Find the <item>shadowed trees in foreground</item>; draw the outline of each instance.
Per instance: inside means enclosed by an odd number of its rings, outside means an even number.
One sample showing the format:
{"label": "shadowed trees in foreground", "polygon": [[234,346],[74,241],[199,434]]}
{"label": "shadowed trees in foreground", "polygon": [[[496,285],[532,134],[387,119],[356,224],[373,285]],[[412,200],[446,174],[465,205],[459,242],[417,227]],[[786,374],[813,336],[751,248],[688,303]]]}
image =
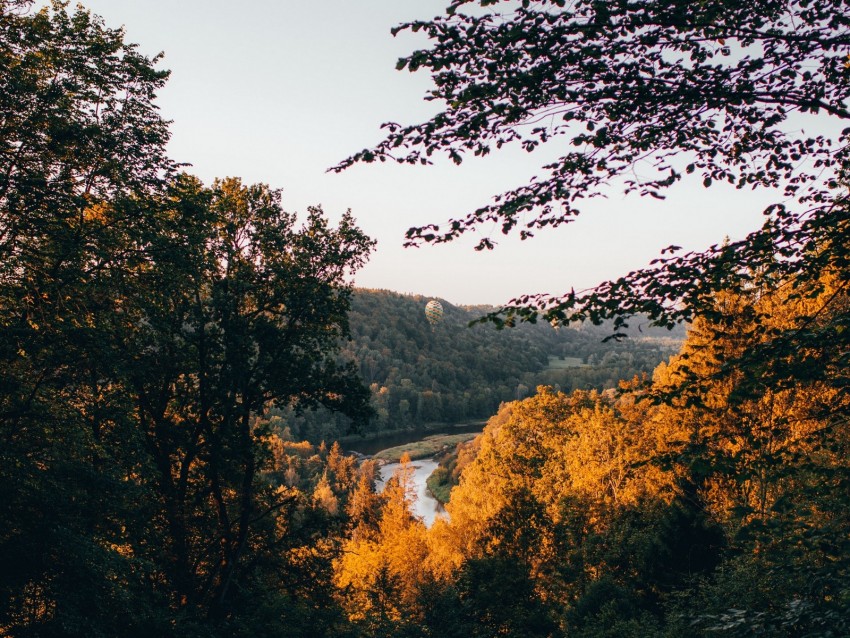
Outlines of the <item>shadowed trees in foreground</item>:
{"label": "shadowed trees in foreground", "polygon": [[301,222],[281,208],[280,191],[227,178],[208,187],[177,171],[163,150],[169,134],[152,100],[168,75],[83,8],[69,13],[61,2],[34,13],[28,2],[0,2],[0,102],[0,351],[3,373],[0,383],[0,514],[0,556],[6,566],[0,587],[0,629],[14,636],[194,635],[230,625],[237,616],[256,618],[291,558],[281,549],[295,540],[289,518],[306,495],[274,484],[268,438],[255,419],[270,403],[326,406],[345,411],[358,423],[369,417],[368,393],[349,366],[340,366],[332,355],[348,332],[349,274],[362,265],[373,244],[346,214],[334,228],[316,208]]}

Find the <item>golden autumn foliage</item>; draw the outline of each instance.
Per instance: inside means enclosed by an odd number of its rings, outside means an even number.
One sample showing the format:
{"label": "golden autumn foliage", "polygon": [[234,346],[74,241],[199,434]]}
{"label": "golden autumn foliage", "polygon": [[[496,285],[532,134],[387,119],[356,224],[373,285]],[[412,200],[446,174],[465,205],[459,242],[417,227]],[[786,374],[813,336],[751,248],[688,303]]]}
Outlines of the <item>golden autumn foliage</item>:
{"label": "golden autumn foliage", "polygon": [[[751,358],[753,353],[788,333],[802,331],[815,322],[828,323],[831,316],[846,311],[846,293],[835,277],[827,277],[815,287],[800,291],[787,284],[755,291],[749,296],[722,296],[717,302],[725,321],[715,324],[700,318],[694,323],[681,353],[655,372],[653,392],[668,399],[660,409],[659,416],[680,433],[681,447],[686,463],[697,464],[696,473],[707,502],[717,520],[742,524],[755,517],[764,520],[775,514],[778,505],[818,474],[796,471],[803,463],[811,468],[846,467],[845,457],[834,452],[847,445],[846,417],[835,420],[834,415],[847,415],[850,399],[840,383],[841,370],[820,369],[808,379],[769,379],[783,361],[768,361],[745,367],[732,366],[736,360]],[[798,351],[784,354],[789,359],[805,360],[806,356],[822,357],[822,353]]]}
{"label": "golden autumn foliage", "polygon": [[[400,467],[387,483],[381,496],[381,510],[376,526],[370,527],[368,520],[355,521],[355,532],[343,545],[341,556],[335,563],[335,584],[344,595],[344,605],[351,621],[375,628],[398,622],[415,606],[419,586],[424,573],[421,568],[427,554],[424,525],[411,514],[412,492],[410,457],[404,456]],[[368,495],[374,493],[362,477],[355,496],[358,501],[354,511],[369,514]]]}
{"label": "golden autumn foliage", "polygon": [[[466,469],[449,505],[452,533],[436,530],[454,539],[457,551],[466,556],[475,555],[491,527],[511,506],[511,499],[519,494],[539,505],[541,515],[555,525],[563,520],[563,502],[579,498],[591,513],[613,506],[634,506],[647,499],[659,499],[668,503],[674,494],[674,476],[649,462],[666,441],[658,429],[644,427],[650,410],[632,395],[616,400],[612,395],[580,391],[566,395],[541,386],[536,396],[504,407],[482,436],[478,456]],[[537,550],[540,558],[554,541],[541,534]]]}
{"label": "golden autumn foliage", "polygon": [[[837,276],[806,290],[762,282],[748,294],[718,295],[716,315],[695,320],[680,354],[658,367],[652,378],[623,382],[618,392],[577,391],[567,394],[542,386],[531,398],[503,405],[473,445],[465,448],[459,484],[452,489],[448,519],[437,519],[428,531],[411,516],[406,468],[390,481],[371,523],[358,522],[336,566],[336,583],[351,619],[372,628],[422,623],[443,627],[431,614],[457,613],[482,635],[511,634],[509,621],[494,619],[495,608],[525,621],[546,609],[537,635],[655,635],[664,622],[676,636],[692,625],[697,635],[709,635],[727,609],[741,604],[779,627],[835,626],[833,605],[850,590],[841,585],[848,572],[846,486],[850,484],[846,379],[846,349],[784,352],[760,363],[759,357],[776,351],[783,336],[821,325],[829,328],[846,313],[847,296]],[[782,606],[803,599],[812,619],[788,621]],[[810,355],[822,365],[804,378],[794,366]],[[377,498],[362,477],[354,501]],[[737,620],[742,628],[752,621],[747,610]],[[489,579],[494,571],[506,579],[499,585]],[[659,601],[675,612],[666,619]],[[676,630],[677,618],[692,618]],[[813,573],[821,584],[812,589]]]}

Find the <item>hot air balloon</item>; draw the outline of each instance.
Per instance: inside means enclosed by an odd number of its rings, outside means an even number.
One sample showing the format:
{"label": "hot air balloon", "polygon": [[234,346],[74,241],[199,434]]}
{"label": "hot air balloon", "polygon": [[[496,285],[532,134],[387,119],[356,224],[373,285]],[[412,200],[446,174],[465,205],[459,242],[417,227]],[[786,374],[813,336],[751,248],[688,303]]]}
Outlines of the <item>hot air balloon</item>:
{"label": "hot air balloon", "polygon": [[432,300],[427,303],[425,310],[425,314],[427,319],[433,327],[443,319],[443,308],[439,301]]}

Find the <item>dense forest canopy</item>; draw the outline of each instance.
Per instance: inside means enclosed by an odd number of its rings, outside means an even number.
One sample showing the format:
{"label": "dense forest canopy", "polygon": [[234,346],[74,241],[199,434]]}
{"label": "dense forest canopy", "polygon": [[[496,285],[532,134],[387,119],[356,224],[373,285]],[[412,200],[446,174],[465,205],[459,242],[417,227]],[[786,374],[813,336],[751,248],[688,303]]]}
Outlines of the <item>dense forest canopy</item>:
{"label": "dense forest canopy", "polygon": [[400,516],[389,505],[372,534],[352,538],[338,565],[339,581],[355,588],[348,612],[358,621],[377,628],[382,618],[393,618],[394,635],[635,637],[642,636],[839,636],[850,630],[850,555],[847,501],[849,479],[847,415],[850,397],[844,388],[816,376],[789,388],[763,388],[753,395],[751,378],[724,370],[730,355],[765,337],[746,309],[751,302],[778,324],[794,323],[807,306],[838,294],[844,313],[850,300],[836,280],[824,282],[825,290],[807,299],[797,299],[792,291],[760,292],[757,300],[728,295],[717,301],[717,310],[738,328],[730,335],[726,322],[696,321],[679,355],[656,369],[651,383],[627,385],[619,395],[580,390],[567,394],[543,388],[532,398],[504,405],[475,443],[460,450],[460,484],[451,491],[450,520],[438,520],[430,529]]}
{"label": "dense forest canopy", "polygon": [[271,400],[343,409],[356,423],[369,418],[368,392],[350,366],[340,365],[334,352],[348,331],[349,274],[363,265],[373,245],[346,213],[334,228],[318,208],[301,218],[282,209],[280,191],[230,178],[206,186],[178,170],[164,152],[169,132],[153,100],[168,75],[82,7],[71,12],[62,1],[35,12],[28,1],[0,2],[0,358],[0,520],[0,558],[6,567],[0,585],[0,634],[20,636],[193,635],[194,627],[225,625],[244,603],[261,604],[258,582],[271,587],[287,559],[278,548],[291,495],[278,490],[267,474],[273,457],[253,419]]}
{"label": "dense forest canopy", "polygon": [[[403,295],[388,291],[356,289],[352,295],[350,312],[351,340],[341,345],[341,360],[353,362],[370,389],[376,416],[368,426],[368,433],[487,420],[503,402],[526,397],[539,385],[551,385],[565,390],[615,388],[620,380],[651,372],[657,365],[676,352],[685,333],[682,326],[674,331],[635,325],[631,340],[605,341],[613,326],[609,323],[598,327],[589,323],[554,329],[547,324],[523,325],[514,330],[495,330],[492,325],[468,325],[493,308],[481,306],[459,307],[442,300],[443,320],[431,326],[424,311],[429,299],[415,295]],[[278,405],[267,413],[278,431],[296,439],[305,438],[315,443],[338,439],[349,431],[350,419],[323,411],[299,413]]]}

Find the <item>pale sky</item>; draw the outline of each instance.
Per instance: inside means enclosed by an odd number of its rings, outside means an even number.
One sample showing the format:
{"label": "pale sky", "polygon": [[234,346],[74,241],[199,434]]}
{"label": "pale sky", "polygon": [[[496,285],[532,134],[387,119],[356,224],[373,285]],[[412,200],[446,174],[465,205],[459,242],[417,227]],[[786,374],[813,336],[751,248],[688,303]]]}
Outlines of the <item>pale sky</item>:
{"label": "pale sky", "polygon": [[[673,188],[664,202],[614,192],[585,206],[578,221],[523,242],[488,227],[448,246],[402,249],[404,232],[409,226],[443,222],[471,211],[504,190],[525,183],[558,148],[530,154],[515,149],[457,167],[445,159],[430,167],[363,164],[336,175],[325,170],[353,153],[382,139],[380,123],[391,120],[406,124],[424,120],[436,107],[422,100],[431,83],[428,74],[395,71],[397,58],[427,44],[424,38],[408,35],[393,38],[389,30],[400,22],[439,14],[448,0],[313,0],[260,0],[238,3],[228,0],[82,0],[111,27],[125,26],[128,41],[138,43],[143,54],[166,53],[161,65],[173,73],[158,102],[165,117],[173,121],[170,156],[209,184],[214,177],[239,176],[246,182],[263,182],[282,189],[285,209],[303,213],[309,205],[320,205],[333,220],[349,207],[365,232],[379,242],[369,264],[355,276],[355,285],[439,297],[456,304],[501,304],[522,293],[580,290],[648,264],[663,247],[673,244],[699,250],[728,236],[738,239],[761,224],[763,207],[772,200],[767,193],[701,187],[699,178]],[[476,252],[471,248],[483,234],[500,242],[493,252]]]}

